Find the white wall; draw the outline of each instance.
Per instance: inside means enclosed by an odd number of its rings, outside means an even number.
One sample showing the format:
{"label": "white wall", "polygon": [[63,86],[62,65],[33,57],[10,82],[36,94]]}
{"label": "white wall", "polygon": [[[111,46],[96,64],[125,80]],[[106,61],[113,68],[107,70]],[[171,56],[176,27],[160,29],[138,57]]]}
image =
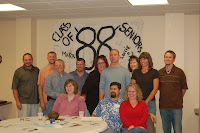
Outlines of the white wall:
{"label": "white wall", "polygon": [[[184,53],[184,70],[187,77],[189,90],[186,93],[184,98],[183,121],[183,133],[187,133],[189,132],[194,133],[198,133],[199,121],[198,121],[199,117],[194,115],[194,111],[192,110],[196,107],[199,107],[199,67],[199,28],[200,20],[198,15],[184,15],[184,38],[182,38],[184,41],[184,51],[174,51],[177,53]],[[152,56],[154,64],[154,68],[159,69],[164,66],[163,57],[165,50],[165,16],[144,16],[139,18],[144,21],[143,42],[143,51],[149,52]],[[0,55],[3,55],[3,62],[0,66],[1,69],[0,80],[3,85],[1,88],[0,99],[7,99],[13,101],[12,93],[10,88],[14,71],[16,69],[15,55],[15,41],[8,39],[10,35],[15,36],[13,29],[15,29],[15,22],[9,20],[9,23],[4,22],[0,22],[1,31],[8,32],[12,32],[7,34],[0,34],[1,40],[0,47]],[[48,52],[52,50],[52,46],[51,31],[54,23],[59,22],[80,22],[85,20],[83,19],[64,20],[48,19],[38,19],[36,25],[37,29],[36,30],[37,40],[35,45],[36,51],[36,60],[35,64],[40,68],[44,67],[47,63],[46,57]],[[157,115],[158,119],[157,128],[157,133],[162,133],[162,125],[158,107],[157,105]],[[14,102],[5,110],[11,110],[12,114],[8,114],[8,118],[16,117],[16,109],[14,108],[15,102]],[[108,18],[88,19],[94,21],[100,20],[121,19],[131,19],[131,16],[126,18]],[[158,106],[159,91],[156,96],[157,100],[156,101]],[[9,60],[5,60],[5,57],[9,58]],[[181,58],[178,54],[177,57]],[[0,108],[0,114],[2,109]],[[175,64],[178,66],[180,64]]]}
{"label": "white wall", "polygon": [[0,117],[7,118],[11,118],[16,117],[16,108],[13,95],[12,94],[11,86],[13,74],[16,68],[16,46],[15,42],[16,38],[16,22],[14,21],[1,21],[0,24],[0,30],[1,28],[0,37],[0,54],[2,57],[2,62],[0,65],[0,99],[6,100],[8,101],[12,101],[13,103],[8,105],[2,106],[0,106]]}

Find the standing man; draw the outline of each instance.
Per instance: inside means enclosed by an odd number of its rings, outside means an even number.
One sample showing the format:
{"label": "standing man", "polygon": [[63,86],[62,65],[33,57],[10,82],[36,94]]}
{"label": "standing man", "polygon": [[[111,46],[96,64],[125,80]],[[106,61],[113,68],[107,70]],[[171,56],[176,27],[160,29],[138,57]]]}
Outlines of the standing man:
{"label": "standing man", "polygon": [[102,117],[103,120],[107,122],[108,126],[108,129],[102,133],[120,133],[122,125],[122,123],[119,114],[119,109],[121,102],[122,104],[123,99],[119,98],[119,95],[121,91],[121,84],[117,82],[112,82],[110,85],[110,98],[105,98],[99,102],[99,103],[95,109],[92,115],[94,117]]}
{"label": "standing man", "polygon": [[186,77],[182,69],[181,69],[177,67],[173,64],[175,60],[176,56],[176,55],[173,51],[169,50],[167,52],[166,50],[164,57],[165,67],[159,70],[160,78],[160,83],[159,87],[160,93],[159,105],[162,121],[164,132],[165,133],[171,133],[171,124],[173,125],[174,131],[176,133],[182,133],[182,115],[183,101],[183,97],[186,92],[187,88],[188,90],[186,79]]}
{"label": "standing man", "polygon": [[80,58],[76,60],[76,70],[69,73],[74,77],[74,78],[78,85],[78,93],[81,94],[82,90],[82,88],[88,75],[88,74],[85,70],[85,65],[86,67],[85,62],[86,61],[82,58]]}
{"label": "standing man", "polygon": [[37,116],[38,110],[38,105],[39,101],[38,90],[37,82],[38,78],[39,70],[38,68],[33,66],[33,58],[31,54],[29,53],[25,53],[23,56],[23,61],[24,65],[16,70],[14,74],[12,85],[13,94],[15,99],[17,108],[18,108],[18,117],[24,117]]}
{"label": "standing man", "polygon": [[46,78],[45,85],[45,92],[47,96],[48,105],[47,103],[46,107],[49,112],[46,112],[47,114],[52,111],[52,110],[54,103],[58,96],[65,96],[66,92],[65,91],[64,84],[66,81],[66,80],[70,79],[74,79],[73,76],[65,72],[64,73],[65,65],[65,64],[63,60],[60,59],[56,60],[55,65],[56,72],[55,72],[51,74]]}
{"label": "standing man", "polygon": [[48,115],[48,112],[52,112],[47,109],[49,108],[46,108],[47,103],[48,105],[47,100],[47,95],[45,93],[45,81],[48,75],[52,74],[52,73],[56,72],[55,68],[56,54],[56,53],[52,51],[48,53],[47,57],[48,63],[49,61],[48,65],[41,69],[38,77],[38,88],[40,100],[40,106],[42,109],[42,111],[44,115]]}
{"label": "standing man", "polygon": [[119,60],[120,58],[119,51],[115,49],[112,49],[110,52],[110,59],[111,63],[109,67],[103,70],[101,74],[99,88],[100,88],[99,95],[99,101],[104,98],[102,97],[109,98],[110,98],[110,92],[109,94],[110,86],[111,82],[118,82],[122,85],[122,89],[120,94],[120,98],[124,99],[123,98],[126,87],[131,83],[131,80],[129,72],[127,69],[121,66],[120,67]]}

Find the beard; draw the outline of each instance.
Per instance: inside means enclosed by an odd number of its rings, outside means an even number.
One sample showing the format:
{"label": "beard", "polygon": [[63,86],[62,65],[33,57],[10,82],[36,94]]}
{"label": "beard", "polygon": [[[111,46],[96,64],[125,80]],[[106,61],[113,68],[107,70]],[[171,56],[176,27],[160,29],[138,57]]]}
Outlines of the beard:
{"label": "beard", "polygon": [[116,98],[116,93],[111,93],[111,98]]}

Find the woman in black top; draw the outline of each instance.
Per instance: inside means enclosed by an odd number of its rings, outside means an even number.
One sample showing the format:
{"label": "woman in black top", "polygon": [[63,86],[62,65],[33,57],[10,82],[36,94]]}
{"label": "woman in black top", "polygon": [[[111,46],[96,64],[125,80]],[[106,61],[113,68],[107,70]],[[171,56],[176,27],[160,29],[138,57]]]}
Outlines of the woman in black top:
{"label": "woman in black top", "polygon": [[[142,90],[143,95],[143,99],[146,103],[148,108],[149,116],[148,120],[147,121],[147,127],[150,133],[154,133],[155,131],[153,130],[155,130],[152,122],[156,122],[156,111],[155,94],[157,93],[159,85],[159,74],[157,70],[155,69],[153,69],[153,64],[152,59],[149,53],[148,52],[144,52],[140,54],[139,59],[140,63],[139,64],[139,68],[133,71],[132,79],[132,83],[137,83],[140,87]],[[148,123],[149,121],[149,125]]]}
{"label": "woman in black top", "polygon": [[103,55],[99,55],[101,56],[96,57],[95,62],[95,70],[94,70],[91,72],[89,74],[82,89],[81,97],[80,98],[81,100],[85,100],[87,107],[88,111],[89,110],[91,116],[93,112],[97,105],[99,101],[99,89],[100,75],[103,70],[109,66],[108,63],[108,62],[105,56]]}

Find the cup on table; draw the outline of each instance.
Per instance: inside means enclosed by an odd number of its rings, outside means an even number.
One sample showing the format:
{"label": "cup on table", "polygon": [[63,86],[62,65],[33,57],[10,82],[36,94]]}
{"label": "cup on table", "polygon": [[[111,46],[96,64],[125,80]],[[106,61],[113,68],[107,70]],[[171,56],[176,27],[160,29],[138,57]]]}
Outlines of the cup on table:
{"label": "cup on table", "polygon": [[41,120],[42,120],[43,114],[44,113],[40,112],[38,114],[38,119]]}
{"label": "cup on table", "polygon": [[84,117],[84,111],[79,111],[79,117]]}

